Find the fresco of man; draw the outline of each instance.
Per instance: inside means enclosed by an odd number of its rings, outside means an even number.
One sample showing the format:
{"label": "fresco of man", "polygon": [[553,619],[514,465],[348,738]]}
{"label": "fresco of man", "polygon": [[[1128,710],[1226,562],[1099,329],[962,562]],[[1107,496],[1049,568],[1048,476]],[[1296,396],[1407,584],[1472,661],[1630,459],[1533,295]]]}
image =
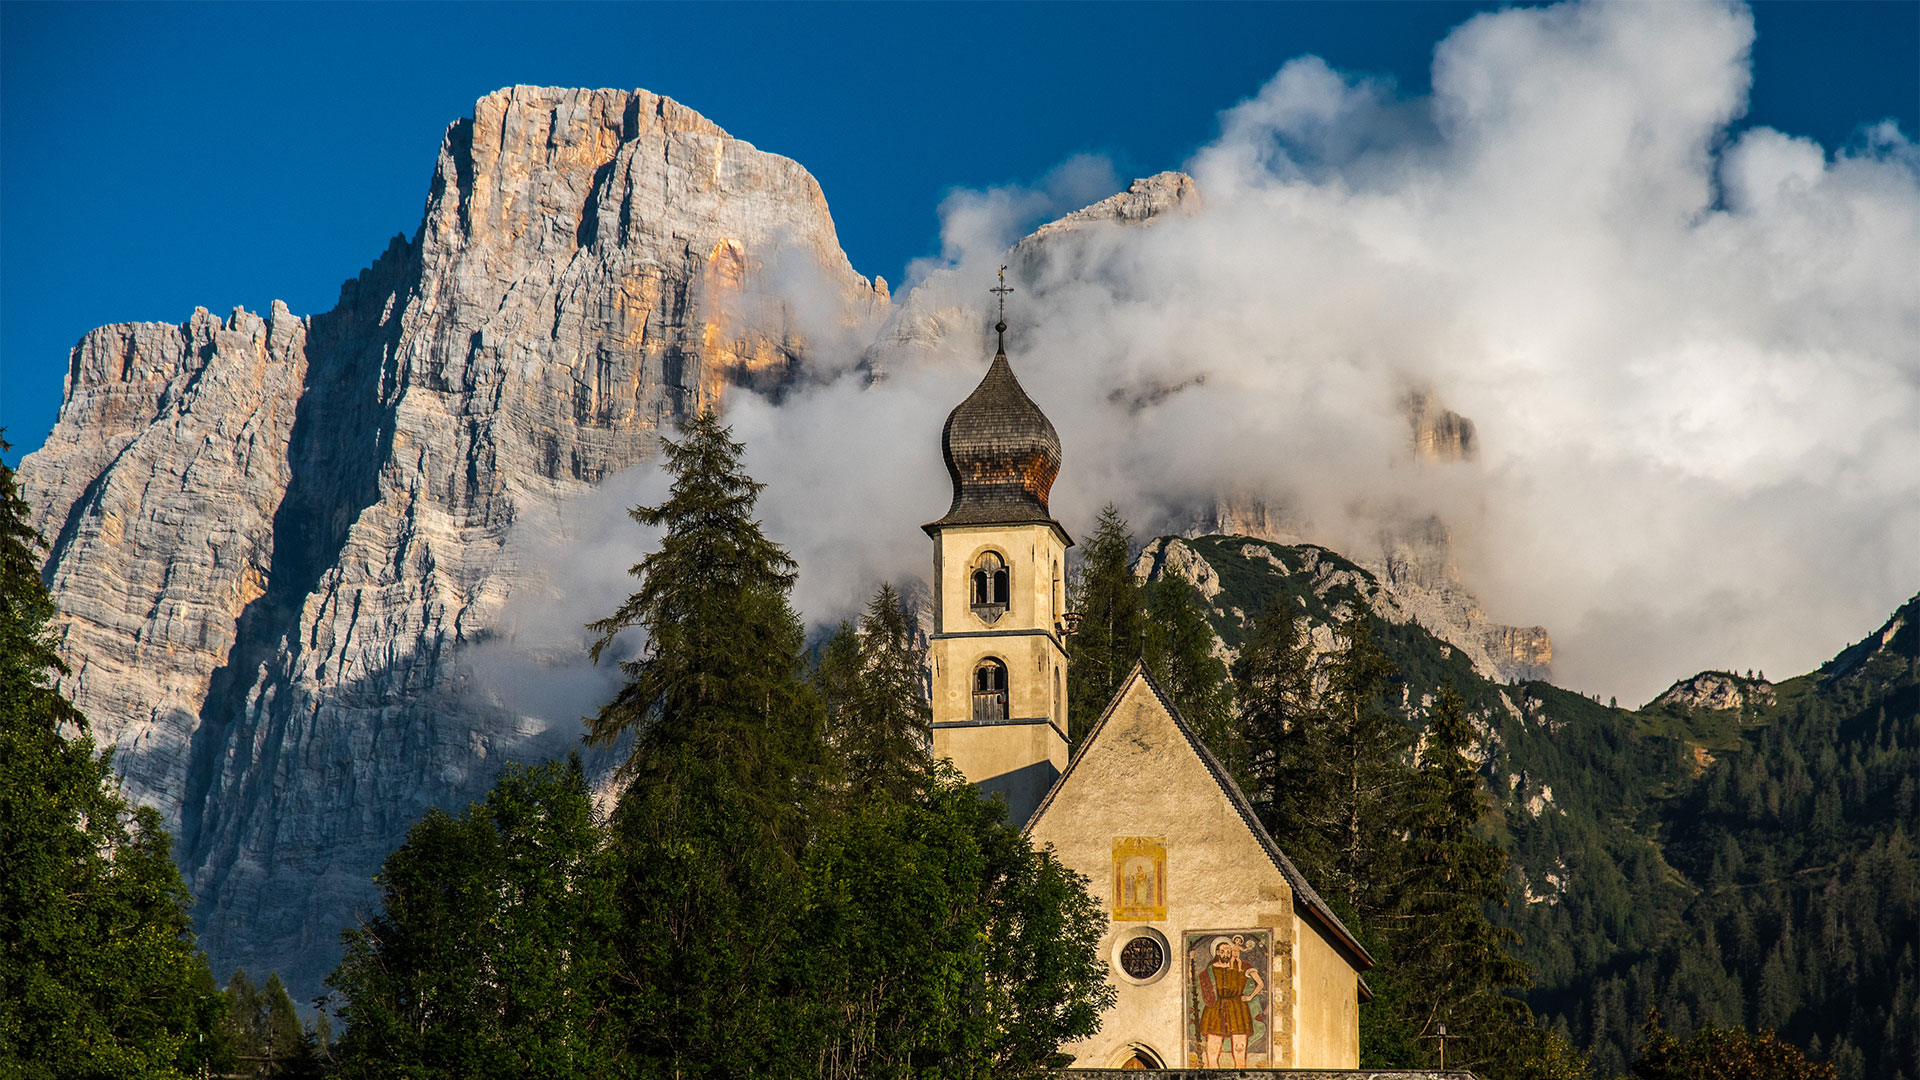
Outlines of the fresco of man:
{"label": "fresco of man", "polygon": [[1242,947],[1225,935],[1212,939],[1212,958],[1210,964],[1199,972],[1196,981],[1202,1005],[1199,1030],[1205,1041],[1204,1060],[1206,1068],[1219,1068],[1223,1044],[1231,1046],[1234,1066],[1244,1068],[1248,1065],[1248,1046],[1253,1027],[1253,1017],[1249,1003],[1266,989],[1260,973],[1241,961]]}

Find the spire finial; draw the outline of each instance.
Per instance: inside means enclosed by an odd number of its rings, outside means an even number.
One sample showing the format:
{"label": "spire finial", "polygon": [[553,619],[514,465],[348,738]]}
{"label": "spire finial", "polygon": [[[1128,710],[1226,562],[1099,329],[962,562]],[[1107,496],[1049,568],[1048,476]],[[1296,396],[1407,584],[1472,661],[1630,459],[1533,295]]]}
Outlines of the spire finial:
{"label": "spire finial", "polygon": [[1006,294],[1011,293],[1014,289],[1005,285],[1005,271],[1008,267],[1003,265],[998,270],[999,285],[989,291],[998,295],[998,321],[995,328],[998,335],[998,351],[1004,355],[1004,333],[1007,328],[1004,317],[1004,302]]}

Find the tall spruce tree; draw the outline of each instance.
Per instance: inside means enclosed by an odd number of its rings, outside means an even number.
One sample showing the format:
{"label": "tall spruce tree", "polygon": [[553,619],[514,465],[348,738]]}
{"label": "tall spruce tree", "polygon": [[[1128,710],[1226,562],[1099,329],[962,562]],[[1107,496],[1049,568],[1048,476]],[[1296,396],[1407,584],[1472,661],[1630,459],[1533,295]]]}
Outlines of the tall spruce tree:
{"label": "tall spruce tree", "polygon": [[891,583],[882,583],[857,625],[844,622],[825,646],[815,670],[815,682],[827,707],[827,733],[847,791],[856,799],[881,790],[902,798],[923,786],[931,763],[931,708],[924,691],[925,648],[918,644],[914,621]]}
{"label": "tall spruce tree", "polygon": [[1226,663],[1214,652],[1215,636],[1207,621],[1197,590],[1179,569],[1166,565],[1157,579],[1144,587],[1145,660],[1186,719],[1193,724],[1208,747],[1228,762],[1237,762],[1241,754],[1231,745],[1232,688]]}
{"label": "tall spruce tree", "polygon": [[1244,788],[1269,834],[1282,839],[1294,863],[1316,884],[1327,880],[1335,860],[1334,835],[1327,815],[1338,799],[1337,778],[1332,768],[1332,729],[1319,709],[1314,683],[1316,664],[1312,642],[1283,595],[1257,617],[1232,669],[1237,705],[1235,744],[1239,747],[1240,774]]}
{"label": "tall spruce tree", "polygon": [[1076,748],[1109,702],[1124,677],[1145,652],[1146,621],[1141,589],[1129,565],[1132,543],[1127,524],[1111,503],[1103,507],[1093,535],[1089,538],[1071,592],[1069,606],[1081,615],[1077,633],[1068,639],[1069,735]]}
{"label": "tall spruce tree", "polygon": [[590,653],[596,663],[624,630],[638,626],[648,638],[639,656],[619,662],[628,682],[589,722],[588,743],[610,747],[626,732],[636,737],[619,776],[628,783],[640,780],[654,811],[702,813],[680,801],[724,797],[751,809],[791,853],[803,833],[805,800],[797,787],[815,779],[821,749],[817,702],[802,679],[804,632],[788,601],[796,566],[788,553],[766,537],[752,512],[761,488],[741,468],[742,447],[709,411],[684,423],[679,439],[662,442],[667,466],[675,478],[665,503],[628,512],[641,525],[665,528],[659,549],[629,569],[641,585],[613,614],[589,625],[598,636]]}
{"label": "tall spruce tree", "polygon": [[1500,848],[1476,832],[1489,804],[1474,762],[1468,754],[1474,737],[1460,696],[1450,683],[1439,690],[1421,751],[1408,821],[1401,905],[1391,921],[1395,976],[1411,990],[1400,999],[1397,1020],[1415,1039],[1428,1040],[1443,1023],[1449,1032],[1449,1062],[1482,1071],[1527,1058],[1530,1013],[1522,1002],[1502,993],[1531,983],[1531,971],[1508,952],[1518,936],[1490,922],[1486,905],[1505,903],[1507,858]]}
{"label": "tall spruce tree", "polygon": [[1332,780],[1331,804],[1313,813],[1315,828],[1331,843],[1333,859],[1324,887],[1346,900],[1365,922],[1374,923],[1400,903],[1406,816],[1413,776],[1407,757],[1410,738],[1403,720],[1389,706],[1389,698],[1396,690],[1398,671],[1376,642],[1374,615],[1358,603],[1336,632],[1337,645],[1326,661],[1321,709],[1330,755],[1325,766]]}
{"label": "tall spruce tree", "polygon": [[795,563],[765,535],[751,513],[760,488],[741,468],[742,448],[709,412],[686,423],[664,450],[674,481],[665,503],[631,511],[636,522],[666,528],[658,549],[631,569],[641,587],[611,616],[594,624],[597,659],[626,627],[644,628],[648,641],[638,657],[621,662],[629,682],[589,723],[589,741],[607,746],[627,731],[635,737],[613,823],[621,876],[620,980],[631,1052],[641,1072],[683,1076],[734,1075],[789,1058],[806,1039],[791,1004],[803,900],[795,878],[824,784],[825,751],[818,698],[803,680],[803,632],[788,602]]}
{"label": "tall spruce tree", "polygon": [[209,1028],[219,1005],[190,931],[188,894],[170,854],[171,840],[152,807],[129,808],[112,774],[109,753],[96,753],[82,716],[53,684],[66,670],[49,641],[48,624],[56,610],[40,576],[38,554],[45,542],[32,527],[12,469],[0,461],[0,869],[0,1075],[12,1077],[172,1077],[196,1066],[197,1035]]}

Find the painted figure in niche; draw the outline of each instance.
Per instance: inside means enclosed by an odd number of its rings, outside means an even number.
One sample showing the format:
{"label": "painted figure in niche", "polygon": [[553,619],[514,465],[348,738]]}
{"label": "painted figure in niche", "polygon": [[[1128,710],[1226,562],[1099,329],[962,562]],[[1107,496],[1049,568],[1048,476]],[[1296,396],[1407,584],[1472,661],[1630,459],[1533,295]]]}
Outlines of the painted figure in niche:
{"label": "painted figure in niche", "polygon": [[1187,935],[1190,989],[1189,1048],[1199,1051],[1199,1061],[1190,1063],[1205,1068],[1221,1068],[1223,1051],[1230,1050],[1234,1067],[1247,1068],[1252,1056],[1270,1057],[1270,1025],[1266,1010],[1267,990],[1265,975],[1269,950],[1266,931],[1243,931],[1230,933]]}
{"label": "painted figure in niche", "polygon": [[1115,837],[1113,849],[1113,915],[1114,919],[1156,921],[1166,919],[1166,850],[1163,837]]}
{"label": "painted figure in niche", "polygon": [[1124,871],[1125,893],[1125,905],[1131,908],[1157,906],[1156,891],[1154,887],[1154,873],[1151,863],[1146,859],[1136,857],[1128,861]]}

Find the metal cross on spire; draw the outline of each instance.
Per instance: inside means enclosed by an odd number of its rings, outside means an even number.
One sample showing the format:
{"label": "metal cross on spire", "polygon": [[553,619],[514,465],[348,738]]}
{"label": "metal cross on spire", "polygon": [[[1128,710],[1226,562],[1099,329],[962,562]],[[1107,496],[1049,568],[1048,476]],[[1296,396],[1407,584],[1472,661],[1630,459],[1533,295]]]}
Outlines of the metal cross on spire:
{"label": "metal cross on spire", "polygon": [[1004,333],[1007,328],[1004,317],[1004,309],[1005,295],[1016,290],[1011,287],[1005,285],[1005,271],[1008,267],[1003,265],[998,271],[999,285],[989,291],[997,295],[998,301],[998,321],[995,328],[999,337],[999,351],[1004,354]]}

